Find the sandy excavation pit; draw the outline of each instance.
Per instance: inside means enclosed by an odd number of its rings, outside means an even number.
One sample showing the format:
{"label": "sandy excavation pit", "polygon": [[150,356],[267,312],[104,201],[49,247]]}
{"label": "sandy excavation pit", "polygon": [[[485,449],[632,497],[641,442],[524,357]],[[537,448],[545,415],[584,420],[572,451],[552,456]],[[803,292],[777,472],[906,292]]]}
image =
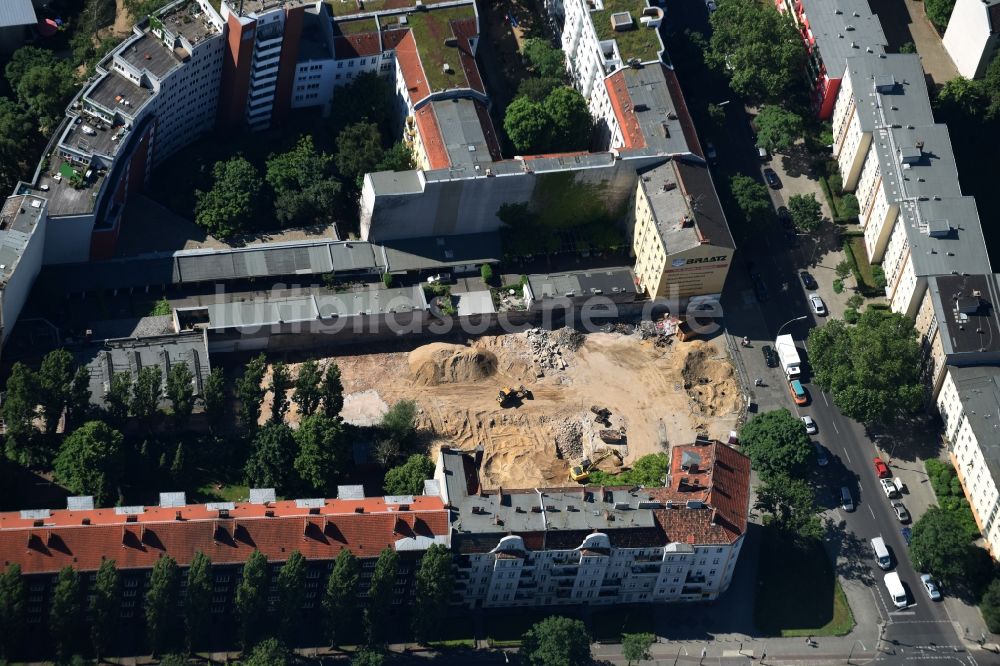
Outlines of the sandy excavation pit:
{"label": "sandy excavation pit", "polygon": [[[529,487],[566,483],[569,464],[612,445],[624,455],[625,465],[645,454],[661,451],[668,445],[693,441],[696,432],[706,432],[712,437],[724,438],[734,427],[742,398],[727,356],[715,342],[676,342],[662,349],[636,335],[594,333],[584,336],[564,329],[553,333],[538,331],[479,338],[465,346],[436,342],[416,347],[412,351],[336,357],[345,389],[344,419],[359,425],[371,425],[390,404],[409,397],[420,405],[419,428],[431,431],[434,446],[447,445],[463,449],[484,448],[482,475],[486,486]],[[500,387],[523,385],[530,391],[530,398],[503,409],[495,400]],[[601,441],[598,431],[626,429],[626,443],[613,445]],[[608,426],[596,422],[591,405],[611,410]],[[618,471],[611,457],[600,465],[606,471]],[[293,404],[288,420],[296,421]]]}

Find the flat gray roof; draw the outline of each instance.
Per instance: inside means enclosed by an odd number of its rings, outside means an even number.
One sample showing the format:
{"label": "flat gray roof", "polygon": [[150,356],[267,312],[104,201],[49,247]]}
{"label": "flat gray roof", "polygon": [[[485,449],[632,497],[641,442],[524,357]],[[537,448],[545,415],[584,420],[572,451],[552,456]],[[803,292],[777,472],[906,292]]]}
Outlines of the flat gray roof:
{"label": "flat gray roof", "polygon": [[884,53],[887,41],[878,18],[872,13],[867,0],[800,0],[823,62],[830,78],[841,78],[846,68],[846,58],[866,52]]}
{"label": "flat gray roof", "polygon": [[209,37],[221,33],[214,24],[208,20],[198,3],[191,0],[168,12],[162,12],[158,16],[167,30],[174,34],[182,37],[190,44],[194,46]]}
{"label": "flat gray roof", "polygon": [[14,271],[38,223],[46,208],[46,202],[43,198],[27,195],[15,195],[7,198],[0,209],[0,289],[4,286]]}
{"label": "flat gray roof", "polygon": [[906,198],[932,197],[961,197],[962,193],[959,182],[956,162],[947,126],[942,124],[922,126],[905,126],[900,128],[878,129],[873,133],[872,147],[879,162],[883,185],[890,203]]}
{"label": "flat gray roof", "polygon": [[[434,101],[430,103],[434,115],[447,153],[453,168],[466,167],[472,171],[477,164],[483,169],[494,161],[475,101],[464,98]],[[496,137],[490,137],[496,143]]]}
{"label": "flat gray roof", "polygon": [[182,60],[174,50],[169,48],[149,32],[145,33],[118,50],[119,57],[133,67],[140,71],[147,70],[158,79],[162,79],[171,71],[182,64]]}
{"label": "flat gray roof", "polygon": [[32,0],[3,0],[0,4],[0,28],[36,24],[38,20],[34,11]]}
{"label": "flat gray roof", "polygon": [[862,131],[870,132],[879,127],[898,125],[904,127],[909,125],[918,126],[934,125],[934,118],[919,56],[915,54],[865,54],[846,59],[846,67],[851,79]]}
{"label": "flat gray roof", "polygon": [[[379,196],[390,195],[417,194],[423,191],[423,176],[430,172],[426,172],[418,170],[410,170],[400,172],[390,171],[378,172],[366,174],[365,178],[371,181],[374,192]],[[449,170],[441,170],[448,174]]]}
{"label": "flat gray roof", "polygon": [[988,273],[991,269],[974,197],[955,197],[938,200],[905,201],[900,204],[899,223],[904,225],[915,275],[919,277],[957,273]]}
{"label": "flat gray roof", "polygon": [[637,294],[638,290],[632,270],[626,267],[586,271],[579,271],[554,275],[534,274],[528,276],[529,286],[536,299],[564,297],[571,296],[575,297],[596,294],[610,295],[621,293]]}
{"label": "flat gray roof", "polygon": [[1000,479],[1000,368],[991,366],[957,367],[949,365],[949,372],[957,388],[963,409],[963,413],[968,419],[973,432],[991,475],[994,479]]}
{"label": "flat gray roof", "polygon": [[499,262],[502,256],[501,240],[498,232],[484,233],[434,237],[436,236],[388,241],[375,248],[383,249],[388,271],[433,270],[437,268]]}
{"label": "flat gray roof", "polygon": [[112,112],[117,112],[134,117],[141,107],[148,103],[155,92],[151,89],[142,88],[117,72],[112,70],[100,78],[85,94],[85,98],[95,104]]}
{"label": "flat gray roof", "polygon": [[1000,276],[990,273],[971,275],[943,275],[933,276],[928,279],[928,288],[941,336],[944,353],[950,356],[963,354],[978,355],[987,352],[1000,352]]}
{"label": "flat gray roof", "polygon": [[124,144],[127,133],[121,128],[112,128],[102,121],[83,114],[73,119],[69,124],[59,144],[87,155],[98,154],[113,158],[120,146]]}
{"label": "flat gray roof", "polygon": [[175,272],[174,281],[184,283],[220,281],[257,277],[292,275],[309,275],[338,271],[373,270],[378,265],[371,245],[366,242],[345,242],[337,241],[274,245],[267,244],[243,248],[219,250],[198,250],[176,253],[175,258]]}
{"label": "flat gray roof", "polygon": [[621,71],[628,94],[631,100],[632,110],[648,147],[658,152],[670,154],[676,154],[692,152],[687,143],[681,119],[687,112],[678,109],[670,93],[663,66],[651,65],[638,68],[627,68]]}

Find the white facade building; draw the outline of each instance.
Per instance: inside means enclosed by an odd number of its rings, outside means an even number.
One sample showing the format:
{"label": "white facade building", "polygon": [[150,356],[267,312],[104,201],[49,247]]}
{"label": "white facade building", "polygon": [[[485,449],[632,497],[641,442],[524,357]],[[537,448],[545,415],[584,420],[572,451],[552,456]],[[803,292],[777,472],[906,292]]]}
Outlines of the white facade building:
{"label": "white facade building", "polygon": [[1000,48],[1000,0],[956,0],[943,40],[943,45],[954,63],[960,75],[970,79],[981,78]]}
{"label": "white facade building", "polygon": [[41,269],[46,231],[47,215],[45,199],[29,195],[15,195],[7,198],[0,209],[0,346],[5,342],[25,303],[35,279]]}

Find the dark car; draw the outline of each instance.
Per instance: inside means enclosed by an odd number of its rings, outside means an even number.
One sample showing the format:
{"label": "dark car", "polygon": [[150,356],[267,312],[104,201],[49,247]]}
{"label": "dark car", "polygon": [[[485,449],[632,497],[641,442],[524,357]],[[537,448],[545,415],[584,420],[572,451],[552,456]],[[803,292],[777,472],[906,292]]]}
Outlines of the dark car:
{"label": "dark car", "polygon": [[808,272],[802,271],[800,274],[800,278],[802,282],[806,289],[813,290],[817,289],[818,285],[815,279]]}
{"label": "dark car", "polygon": [[775,171],[772,168],[768,167],[763,170],[763,174],[768,186],[774,189],[780,189],[782,186],[781,182]]}
{"label": "dark car", "polygon": [[777,217],[781,226],[790,229],[794,227],[791,215],[788,209],[784,206],[777,207]]}
{"label": "dark car", "polygon": [[767,288],[760,275],[757,274],[753,276],[754,290],[756,297],[760,302],[764,302],[768,300],[768,293]]}
{"label": "dark car", "polygon": [[777,367],[778,363],[778,358],[776,353],[772,347],[768,345],[764,345],[762,348],[762,351],[767,367]]}

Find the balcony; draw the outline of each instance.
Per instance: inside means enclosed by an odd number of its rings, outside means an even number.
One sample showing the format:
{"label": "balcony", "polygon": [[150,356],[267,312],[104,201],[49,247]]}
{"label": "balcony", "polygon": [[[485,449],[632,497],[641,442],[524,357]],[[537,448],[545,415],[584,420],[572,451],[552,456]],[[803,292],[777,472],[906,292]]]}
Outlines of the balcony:
{"label": "balcony", "polygon": [[633,566],[631,568],[631,573],[634,575],[647,575],[651,574],[655,575],[659,573],[660,568],[660,564],[645,564],[647,565]]}

